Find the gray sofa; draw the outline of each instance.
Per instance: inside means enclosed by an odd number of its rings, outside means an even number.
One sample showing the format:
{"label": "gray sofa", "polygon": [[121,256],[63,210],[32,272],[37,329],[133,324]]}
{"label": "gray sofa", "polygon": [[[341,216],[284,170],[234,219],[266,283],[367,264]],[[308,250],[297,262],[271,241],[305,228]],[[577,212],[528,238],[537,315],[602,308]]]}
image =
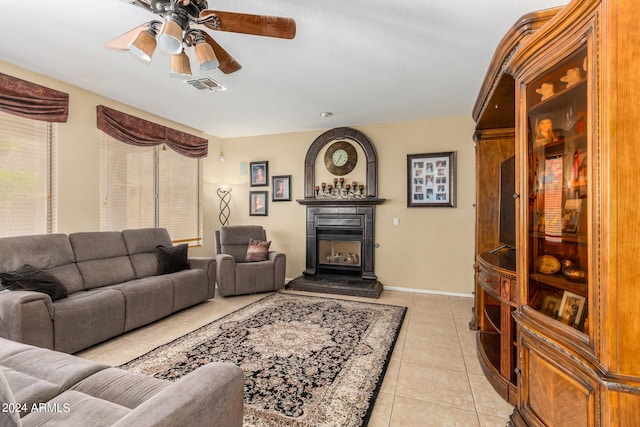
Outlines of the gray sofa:
{"label": "gray sofa", "polygon": [[94,427],[109,426],[129,427],[162,426],[168,427],[197,426],[242,427],[244,375],[241,368],[229,363],[210,363],[197,369],[174,383],[92,362],[67,354],[31,346],[0,338],[0,427],[25,426],[90,426]]}
{"label": "gray sofa", "polygon": [[169,315],[177,311],[214,297],[216,268],[215,257],[189,258],[189,269],[160,275],[156,246],[172,247],[168,231],[162,228],[128,229],[120,232],[86,232],[70,234],[55,234],[0,238],[0,273],[13,272],[28,264],[54,276],[67,289],[68,297],[52,301],[50,296],[41,292],[0,290],[0,336],[16,341],[69,353],[73,353]]}

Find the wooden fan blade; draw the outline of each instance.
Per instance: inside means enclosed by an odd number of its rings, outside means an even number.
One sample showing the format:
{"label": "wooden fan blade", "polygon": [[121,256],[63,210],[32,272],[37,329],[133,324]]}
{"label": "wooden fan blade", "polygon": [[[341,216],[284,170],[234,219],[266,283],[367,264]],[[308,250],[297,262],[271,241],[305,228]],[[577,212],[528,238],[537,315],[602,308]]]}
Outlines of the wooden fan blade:
{"label": "wooden fan blade", "polygon": [[207,43],[211,46],[219,62],[219,68],[222,72],[226,74],[230,74],[239,70],[243,67],[225,50],[210,36],[206,32],[202,31]]}
{"label": "wooden fan blade", "polygon": [[209,28],[215,30],[262,36],[289,39],[294,39],[296,32],[296,26],[295,22],[292,18],[288,18],[260,15],[255,15],[231,12],[225,12],[206,9],[201,11],[199,18],[202,19],[213,15],[218,17],[220,26],[216,26],[214,22],[202,23]]}
{"label": "wooden fan blade", "polygon": [[106,45],[107,48],[118,50],[128,50],[129,43],[133,41],[137,36],[140,32],[145,30],[149,27],[149,23],[145,23],[123,34],[108,42]]}

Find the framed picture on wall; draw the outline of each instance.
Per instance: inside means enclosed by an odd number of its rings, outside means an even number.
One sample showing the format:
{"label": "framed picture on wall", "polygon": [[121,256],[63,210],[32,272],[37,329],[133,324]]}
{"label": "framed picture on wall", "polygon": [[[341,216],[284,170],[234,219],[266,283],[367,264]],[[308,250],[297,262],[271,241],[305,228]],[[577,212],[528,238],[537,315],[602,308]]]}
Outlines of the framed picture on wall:
{"label": "framed picture on wall", "polygon": [[282,176],[272,176],[272,201],[291,201],[291,175],[284,175]]}
{"label": "framed picture on wall", "polygon": [[455,191],[455,178],[456,152],[438,152],[440,153],[407,154],[407,207],[455,207],[456,202]]}
{"label": "framed picture on wall", "polygon": [[249,194],[249,216],[268,216],[268,201],[267,199],[268,195],[268,191],[250,191]]}
{"label": "framed picture on wall", "polygon": [[268,161],[260,161],[256,162],[250,162],[250,186],[268,186]]}

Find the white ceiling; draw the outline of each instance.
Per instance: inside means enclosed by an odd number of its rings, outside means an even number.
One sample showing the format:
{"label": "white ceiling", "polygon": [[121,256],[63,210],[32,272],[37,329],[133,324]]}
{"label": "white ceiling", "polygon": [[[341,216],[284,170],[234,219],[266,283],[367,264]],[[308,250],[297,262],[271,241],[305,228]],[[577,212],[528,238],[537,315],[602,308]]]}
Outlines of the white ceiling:
{"label": "white ceiling", "polygon": [[[227,88],[225,92],[201,92],[168,75],[169,57],[157,50],[151,63],[145,63],[128,52],[108,50],[105,45],[108,41],[153,18],[154,14],[120,0],[0,0],[3,12],[0,18],[0,60],[46,75],[218,137],[226,138],[401,121],[446,116],[469,116],[495,48],[505,33],[520,17],[528,12],[566,4],[566,0],[210,0],[209,9],[289,17],[297,22],[297,34],[293,41],[224,32],[208,31],[244,68],[228,76],[217,70],[207,74]],[[320,118],[322,111],[332,111],[332,118]]]}

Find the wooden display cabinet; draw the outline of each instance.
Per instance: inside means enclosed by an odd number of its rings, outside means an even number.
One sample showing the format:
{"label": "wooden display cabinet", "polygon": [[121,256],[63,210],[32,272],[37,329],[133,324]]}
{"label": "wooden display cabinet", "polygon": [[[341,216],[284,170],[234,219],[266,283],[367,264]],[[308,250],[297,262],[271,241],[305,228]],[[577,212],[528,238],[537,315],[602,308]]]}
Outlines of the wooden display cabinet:
{"label": "wooden display cabinet", "polygon": [[[573,0],[565,7],[542,12],[552,14],[545,23],[515,45],[508,35],[521,32],[522,20],[516,24],[499,46],[481,92],[480,125],[507,76],[513,77],[517,208],[516,278],[509,304],[514,304],[511,313],[515,320],[516,406],[511,422],[516,426],[640,426],[640,302],[639,281],[640,225],[639,193],[640,183],[640,72],[637,60],[640,56],[640,11],[633,0]],[[483,292],[476,299],[476,314],[483,333],[483,315],[490,319],[494,308],[507,302],[478,281]],[[478,339],[479,354],[497,346]],[[505,360],[508,350],[500,347],[500,360]],[[486,374],[493,383],[494,371]],[[504,333],[504,318],[499,327]]]}
{"label": "wooden display cabinet", "polygon": [[512,315],[517,305],[518,288],[516,278],[516,252],[512,249],[502,249],[492,252],[501,246],[499,232],[500,174],[501,164],[515,154],[515,90],[513,77],[505,73],[503,66],[524,39],[546,23],[558,11],[543,11],[524,16],[504,38],[496,52],[473,111],[476,128],[474,136],[476,156],[475,248],[474,279],[475,304],[470,329],[477,329],[477,352],[482,369],[494,389],[506,400],[515,405],[518,392],[517,377],[515,373],[517,349],[515,338],[515,324]]}

